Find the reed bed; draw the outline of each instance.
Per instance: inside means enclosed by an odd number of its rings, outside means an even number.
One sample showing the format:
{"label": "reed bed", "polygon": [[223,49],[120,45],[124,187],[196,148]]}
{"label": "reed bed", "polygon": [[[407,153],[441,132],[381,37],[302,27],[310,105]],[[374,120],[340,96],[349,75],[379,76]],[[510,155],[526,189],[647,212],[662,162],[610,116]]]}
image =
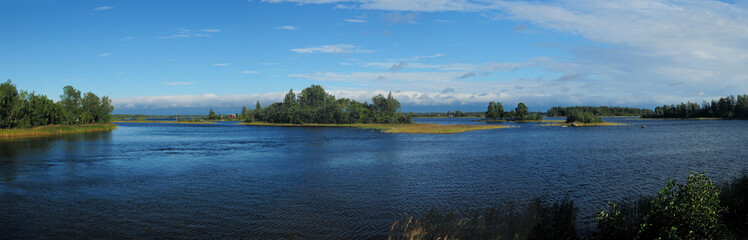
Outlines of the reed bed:
{"label": "reed bed", "polygon": [[577,209],[572,201],[565,199],[550,203],[540,198],[536,198],[525,205],[510,204],[505,206],[498,206],[476,211],[458,211],[444,212],[434,208],[426,215],[418,217],[408,217],[400,221],[394,222],[390,228],[389,240],[453,239],[578,239],[576,228]]}
{"label": "reed bed", "polygon": [[106,131],[110,131],[117,128],[117,125],[110,123],[105,124],[97,124],[75,125],[50,125],[24,129],[0,129],[0,139],[10,139],[23,138],[42,137],[67,134],[83,133]]}

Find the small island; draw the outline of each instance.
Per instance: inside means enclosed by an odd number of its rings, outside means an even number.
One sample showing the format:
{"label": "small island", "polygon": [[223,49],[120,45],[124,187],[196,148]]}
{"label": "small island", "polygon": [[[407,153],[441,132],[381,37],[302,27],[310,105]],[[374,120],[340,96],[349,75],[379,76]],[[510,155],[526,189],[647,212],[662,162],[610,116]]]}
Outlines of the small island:
{"label": "small island", "polygon": [[421,124],[413,123],[411,116],[404,114],[400,111],[400,103],[389,93],[387,97],[380,94],[371,99],[372,103],[357,101],[345,98],[336,99],[335,96],[328,94],[320,85],[313,85],[302,90],[298,96],[291,89],[285,96],[283,102],[275,102],[264,108],[257,101],[255,109],[251,111],[244,107],[239,117],[244,120],[243,125],[262,126],[309,127],[349,127],[369,129],[378,129],[388,133],[414,133],[435,134],[456,133],[479,130],[505,128],[509,126],[497,125],[453,125]]}

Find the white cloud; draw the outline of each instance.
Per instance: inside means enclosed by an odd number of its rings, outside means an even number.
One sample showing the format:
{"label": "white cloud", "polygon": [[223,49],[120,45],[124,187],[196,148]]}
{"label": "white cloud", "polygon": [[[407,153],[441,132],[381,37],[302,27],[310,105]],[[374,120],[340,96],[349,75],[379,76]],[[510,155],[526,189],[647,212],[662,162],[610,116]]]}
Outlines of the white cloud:
{"label": "white cloud", "polygon": [[280,2],[292,2],[302,4],[316,4],[339,3],[355,3],[353,4],[337,4],[336,8],[348,9],[355,8],[377,10],[400,11],[422,11],[426,12],[447,11],[476,11],[489,8],[491,5],[483,1],[465,0],[264,0],[264,2],[271,2],[275,3]]}
{"label": "white cloud", "polygon": [[92,10],[97,11],[99,11],[110,10],[114,8],[115,7],[109,6],[102,6],[100,7],[95,8]]}
{"label": "white cloud", "polygon": [[359,46],[357,46],[350,44],[338,44],[334,45],[325,45],[305,48],[301,48],[291,49],[291,51],[298,53],[331,53],[339,54],[362,53],[366,53],[375,52],[372,50],[361,49]]}
{"label": "white cloud", "polygon": [[260,101],[265,106],[272,102],[280,101],[286,92],[278,93],[251,94],[239,95],[217,95],[213,94],[191,95],[148,96],[130,97],[119,98],[113,99],[113,104],[116,109],[153,109],[176,108],[185,108],[204,107],[208,108],[225,107],[229,107],[254,106],[255,101]]}
{"label": "white cloud", "polygon": [[305,78],[317,81],[348,82],[354,82],[365,83],[375,81],[403,81],[410,82],[414,81],[431,83],[438,82],[448,82],[457,78],[465,74],[464,72],[394,72],[363,72],[345,73],[323,72],[315,72],[317,73],[299,74],[290,74],[289,77],[294,77]]}
{"label": "white cloud", "polygon": [[298,29],[294,26],[287,25],[285,26],[279,26],[275,27],[275,29],[286,30],[294,30]]}
{"label": "white cloud", "polygon": [[163,84],[168,85],[172,85],[174,86],[179,85],[190,85],[194,83],[192,82],[163,82]]}
{"label": "white cloud", "polygon": [[194,30],[182,28],[176,33],[170,35],[157,37],[157,38],[162,39],[186,38],[199,37],[209,37],[213,36],[210,34],[220,32],[220,29],[210,29]]}
{"label": "white cloud", "polygon": [[258,71],[243,71],[240,73],[245,74],[256,74],[261,72]]}
{"label": "white cloud", "polygon": [[[733,94],[737,91],[746,91],[745,82],[748,76],[748,29],[748,5],[739,1],[731,2],[711,0],[634,0],[624,1],[604,0],[594,1],[560,0],[556,1],[408,0],[271,0],[267,2],[293,2],[303,4],[329,4],[344,3],[350,8],[392,11],[383,15],[384,19],[393,22],[415,22],[418,12],[452,11],[479,12],[496,20],[517,22],[515,31],[526,32],[551,31],[555,34],[568,34],[586,39],[594,43],[582,45],[555,45],[550,47],[563,49],[569,57],[549,59],[537,62],[536,67],[544,71],[561,75],[578,73],[598,82],[597,88],[589,90],[602,95],[611,95],[613,90],[629,92],[629,96],[649,96],[666,95],[676,99],[695,97],[702,91],[718,95]],[[408,69],[415,66],[408,60]],[[510,69],[514,66],[496,66]]]}
{"label": "white cloud", "polygon": [[345,19],[346,22],[355,23],[367,23],[367,21],[362,19]]}
{"label": "white cloud", "polygon": [[212,65],[215,66],[222,67],[232,65],[228,63],[217,63]]}
{"label": "white cloud", "polygon": [[105,57],[111,55],[110,53],[102,53],[98,55],[101,57]]}

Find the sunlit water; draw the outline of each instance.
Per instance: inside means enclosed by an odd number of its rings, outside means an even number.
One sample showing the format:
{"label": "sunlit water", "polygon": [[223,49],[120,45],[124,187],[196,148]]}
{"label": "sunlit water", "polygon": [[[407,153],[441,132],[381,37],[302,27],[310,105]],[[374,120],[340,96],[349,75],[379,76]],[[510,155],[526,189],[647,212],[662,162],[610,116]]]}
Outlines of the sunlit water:
{"label": "sunlit water", "polygon": [[[580,128],[544,127],[535,123],[519,124],[518,128],[486,130],[446,135],[392,134],[353,128],[307,128],[246,126],[225,122],[213,125],[146,124],[122,123],[112,132],[0,143],[0,238],[380,238],[385,238],[392,222],[405,216],[422,214],[435,206],[444,209],[477,209],[514,201],[526,201],[534,196],[544,196],[550,199],[569,197],[579,206],[580,229],[594,229],[592,214],[604,207],[609,200],[633,199],[639,196],[655,194],[670,177],[683,181],[690,171],[704,171],[717,182],[725,182],[748,167],[748,121],[693,120],[639,120],[610,117],[609,121],[626,122],[630,126]],[[479,124],[468,119],[416,119],[417,122]]]}

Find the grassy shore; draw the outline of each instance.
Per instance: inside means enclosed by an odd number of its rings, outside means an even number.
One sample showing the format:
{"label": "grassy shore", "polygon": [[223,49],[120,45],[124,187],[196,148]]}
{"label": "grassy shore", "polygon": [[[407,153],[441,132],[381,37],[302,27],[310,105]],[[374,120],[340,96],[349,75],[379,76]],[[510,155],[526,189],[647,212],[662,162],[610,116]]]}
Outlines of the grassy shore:
{"label": "grassy shore", "polygon": [[184,124],[215,124],[215,122],[207,121],[161,121],[141,120],[120,120],[116,121],[111,121],[114,123],[165,123]]}
{"label": "grassy shore", "polygon": [[506,122],[525,123],[562,123],[566,121],[564,120],[491,120],[481,119],[479,120],[472,120],[473,122],[477,122],[496,123]]}
{"label": "grassy shore", "polygon": [[635,119],[636,120],[726,120],[728,119],[720,118],[640,118],[642,117]]}
{"label": "grassy shore", "polygon": [[497,125],[450,125],[428,124],[418,123],[420,124],[293,124],[277,123],[255,122],[250,123],[242,122],[241,125],[262,126],[273,126],[296,127],[346,127],[368,129],[378,129],[388,133],[407,133],[430,134],[443,134],[458,133],[478,130],[493,129],[506,128],[511,126]]}
{"label": "grassy shore", "polygon": [[568,123],[563,122],[559,123],[555,123],[541,124],[541,126],[567,126],[584,127],[605,126],[627,126],[628,124],[612,122],[607,122],[587,123],[577,123],[579,122],[572,123]]}
{"label": "grassy shore", "polygon": [[106,131],[110,131],[117,128],[116,124],[108,123],[106,124],[97,124],[75,125],[52,125],[23,129],[0,129],[0,139],[12,139],[21,138],[42,137],[58,135],[69,134],[82,133]]}

